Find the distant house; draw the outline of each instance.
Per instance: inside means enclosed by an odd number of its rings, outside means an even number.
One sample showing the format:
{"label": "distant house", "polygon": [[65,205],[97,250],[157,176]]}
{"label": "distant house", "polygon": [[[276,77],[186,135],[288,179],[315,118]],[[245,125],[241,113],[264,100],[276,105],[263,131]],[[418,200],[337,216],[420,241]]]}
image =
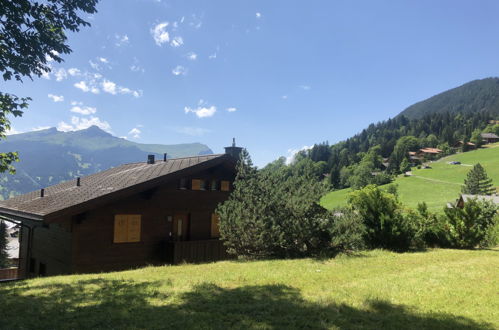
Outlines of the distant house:
{"label": "distant house", "polygon": [[415,165],[420,164],[421,164],[422,160],[423,159],[419,156],[418,156],[417,152],[411,151],[409,151],[408,154],[410,162]]}
{"label": "distant house", "polygon": [[485,144],[487,144],[492,143],[499,142],[499,136],[493,133],[481,133],[482,140],[483,140]]}
{"label": "distant house", "polygon": [[431,159],[435,159],[441,152],[442,154],[442,150],[437,148],[422,148],[415,152],[411,151],[408,153],[410,161],[417,164],[423,162],[424,160]]}
{"label": "distant house", "polygon": [[[454,144],[455,149],[456,148],[462,148],[464,144],[464,141],[462,140],[459,141]],[[466,142],[466,146],[467,145],[469,149],[475,149],[476,147],[476,145],[474,143],[470,142]]]}
{"label": "distant house", "polygon": [[490,201],[498,205],[499,205],[499,196],[494,195],[492,196],[482,195],[478,195],[462,194],[458,200],[457,199],[456,204],[455,206],[459,208],[463,208],[466,202],[467,202],[471,199],[476,199],[480,201]]}
{"label": "distant house", "polygon": [[227,254],[219,238],[218,217],[215,213],[216,206],[228,198],[236,172],[237,157],[242,149],[233,145],[224,154],[199,156],[182,158],[157,160],[151,154],[147,162],[127,164],[78,179],[62,183],[0,202],[0,218],[21,224],[19,272],[21,278],[36,276],[121,270],[152,264],[156,265],[186,261],[193,262],[209,261],[227,258]]}

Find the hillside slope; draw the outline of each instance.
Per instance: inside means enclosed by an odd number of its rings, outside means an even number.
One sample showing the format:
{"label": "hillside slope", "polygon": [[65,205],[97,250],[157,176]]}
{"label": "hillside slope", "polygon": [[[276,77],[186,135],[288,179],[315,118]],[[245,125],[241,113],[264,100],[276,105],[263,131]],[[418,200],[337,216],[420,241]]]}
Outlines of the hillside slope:
{"label": "hillside slope", "polygon": [[496,270],[499,266],[498,250],[436,250],[414,253],[396,253],[378,250],[324,260],[304,259],[287,260],[218,262],[209,264],[151,267],[130,271],[102,274],[50,277],[0,284],[1,329],[206,329],[454,329],[497,329],[499,325],[499,304],[495,293],[499,290]]}
{"label": "hillside slope", "polygon": [[420,118],[427,114],[448,112],[453,113],[488,112],[492,114],[499,115],[499,78],[493,77],[469,82],[463,85],[438,94],[423,101],[417,103],[403,110],[399,115],[403,115],[411,119]]}
{"label": "hillside slope", "polygon": [[[484,167],[490,178],[492,178],[494,185],[499,186],[499,144],[494,144],[482,149],[462,153],[443,158],[431,164],[431,169],[417,169],[413,168],[412,172],[413,176],[408,177],[398,176],[394,182],[398,187],[399,198],[402,203],[408,207],[415,208],[419,202],[426,202],[430,210],[439,212],[444,208],[447,202],[455,201],[458,197],[467,174],[474,164],[479,163]],[[321,204],[328,209],[346,205],[347,194],[352,190],[348,188],[331,192],[322,198]],[[451,161],[460,161],[462,165],[451,165],[447,163]]]}
{"label": "hillside slope", "polygon": [[6,140],[0,141],[0,152],[19,151],[20,162],[15,164],[17,172],[15,176],[8,174],[0,174],[0,193],[5,199],[15,194],[24,193],[77,177],[91,174],[125,163],[145,161],[148,154],[154,154],[158,157],[163,157],[163,153],[167,153],[169,158],[208,154],[212,154],[211,149],[205,145],[198,143],[170,145],[150,144],[142,144],[115,137],[95,126],[86,129],[73,132],[61,132],[53,128],[8,136]]}

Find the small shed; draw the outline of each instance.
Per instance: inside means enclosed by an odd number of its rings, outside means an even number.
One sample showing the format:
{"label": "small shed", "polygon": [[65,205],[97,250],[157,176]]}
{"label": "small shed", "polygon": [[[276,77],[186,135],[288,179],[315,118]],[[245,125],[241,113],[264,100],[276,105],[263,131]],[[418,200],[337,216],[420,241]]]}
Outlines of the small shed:
{"label": "small shed", "polygon": [[487,144],[492,143],[499,142],[499,136],[493,133],[481,133],[482,140]]}
{"label": "small shed", "polygon": [[495,195],[487,196],[489,195],[477,195],[465,194],[461,194],[460,198],[457,201],[455,206],[459,208],[463,208],[465,203],[472,199],[476,199],[480,201],[489,201],[494,203],[499,206],[499,196]]}

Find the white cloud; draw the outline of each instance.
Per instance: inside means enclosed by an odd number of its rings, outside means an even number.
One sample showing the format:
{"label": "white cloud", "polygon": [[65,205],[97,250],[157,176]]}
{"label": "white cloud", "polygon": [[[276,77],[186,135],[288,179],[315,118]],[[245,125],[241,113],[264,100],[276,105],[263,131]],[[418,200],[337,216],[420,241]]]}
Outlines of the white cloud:
{"label": "white cloud", "polygon": [[116,84],[113,82],[106,80],[105,79],[102,83],[102,87],[104,91],[105,92],[109,93],[113,95],[114,95],[117,93],[116,88]]}
{"label": "white cloud", "polygon": [[217,53],[214,53],[210,55],[207,57],[210,59],[216,59],[217,57]]}
{"label": "white cloud", "polygon": [[81,75],[81,71],[79,69],[75,68],[71,68],[67,70],[68,74],[72,76],[79,76]]}
{"label": "white cloud", "polygon": [[81,81],[79,82],[74,84],[75,87],[83,91],[83,92],[87,92],[90,91],[90,88],[85,81]]}
{"label": "white cloud", "polygon": [[101,68],[99,64],[94,62],[91,60],[89,60],[89,63],[91,67],[95,70],[99,71]]}
{"label": "white cloud", "polygon": [[24,133],[21,131],[19,131],[15,129],[15,128],[11,126],[10,129],[6,130],[5,133],[7,135],[12,135]]}
{"label": "white cloud", "polygon": [[84,115],[88,115],[95,114],[97,111],[97,109],[93,107],[83,106],[82,107],[78,106],[73,106],[70,110],[71,112],[78,113]]}
{"label": "white cloud", "polygon": [[64,68],[60,68],[53,71],[53,74],[56,79],[56,81],[61,81],[67,78],[67,73],[65,69]]}
{"label": "white cloud", "polygon": [[212,131],[211,130],[203,128],[193,127],[176,127],[178,128],[174,128],[174,130],[175,132],[187,135],[194,136],[201,136],[207,133],[209,133]]}
{"label": "white cloud", "polygon": [[306,91],[311,90],[311,86],[307,85],[303,85],[299,86],[301,89],[306,90]]}
{"label": "white cloud", "polygon": [[131,71],[136,72],[140,72],[144,73],[145,71],[145,69],[138,65],[131,65],[130,68]]}
{"label": "white cloud", "polygon": [[184,41],[183,43],[183,38],[179,36],[175,36],[177,37],[174,37],[172,41],[170,43],[171,46],[174,47],[178,47],[182,45],[183,45]]}
{"label": "white cloud", "polygon": [[129,94],[135,97],[136,98],[141,97],[143,93],[142,90],[133,90],[129,88],[120,86],[113,82],[108,80],[104,80],[101,84],[103,91],[113,95],[120,94]]}
{"label": "white cloud", "polygon": [[54,102],[60,102],[64,101],[64,97],[63,95],[57,96],[59,95],[49,94],[48,93],[48,97]]}
{"label": "white cloud", "polygon": [[57,129],[64,132],[71,131],[82,130],[94,125],[106,131],[111,133],[111,127],[108,122],[100,120],[98,117],[91,116],[90,118],[84,118],[73,116],[71,119],[71,123],[67,123],[63,121],[59,122]]}
{"label": "white cloud", "polygon": [[296,156],[298,152],[303,151],[309,150],[313,148],[313,146],[304,146],[300,149],[288,149],[288,155],[286,158],[286,164],[290,164],[294,161]]}
{"label": "white cloud", "polygon": [[283,95],[280,97],[284,100],[287,100],[288,99],[288,95]]}
{"label": "white cloud", "polygon": [[186,56],[188,59],[193,61],[197,59],[197,54],[193,52],[189,52]]}
{"label": "white cloud", "polygon": [[233,112],[237,111],[237,108],[235,107],[230,107],[226,109],[228,112]]}
{"label": "white cloud", "polygon": [[99,57],[98,60],[103,63],[107,64],[109,63],[108,59],[103,57]]}
{"label": "white cloud", "polygon": [[55,61],[53,57],[51,55],[55,56],[59,56],[60,55],[58,51],[53,50],[49,53],[51,54],[47,54],[46,53],[45,58],[47,62],[51,62]]}
{"label": "white cloud", "polygon": [[255,12],[257,13],[255,15],[257,19],[261,18],[262,16],[263,15],[259,12]]}
{"label": "white cloud", "polygon": [[132,129],[128,132],[128,135],[130,135],[134,138],[140,138],[141,130],[138,128],[136,127]]}
{"label": "white cloud", "polygon": [[173,69],[172,70],[172,74],[176,76],[182,75],[186,75],[187,73],[187,69],[184,67],[180,65],[178,65]]}
{"label": "white cloud", "polygon": [[184,107],[184,111],[186,114],[189,113],[195,113],[195,115],[199,118],[201,118],[212,117],[216,112],[217,111],[215,106],[210,106],[208,107],[202,99],[198,103],[198,107],[193,109],[194,108],[188,107]]}
{"label": "white cloud", "polygon": [[126,34],[124,35],[115,34],[115,46],[119,47],[124,46],[129,44],[129,38]]}
{"label": "white cloud", "polygon": [[169,39],[169,34],[166,30],[166,29],[169,24],[168,22],[163,22],[158,24],[151,29],[151,33],[156,44],[159,46],[167,42],[169,42],[170,38]]}

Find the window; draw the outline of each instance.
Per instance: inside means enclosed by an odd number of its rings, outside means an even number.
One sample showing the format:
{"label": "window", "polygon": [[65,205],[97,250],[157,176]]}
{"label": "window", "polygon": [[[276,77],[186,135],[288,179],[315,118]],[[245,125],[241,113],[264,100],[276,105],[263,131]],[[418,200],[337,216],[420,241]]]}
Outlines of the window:
{"label": "window", "polygon": [[219,188],[218,181],[214,179],[211,182],[211,190],[213,191],[217,191]]}
{"label": "window", "polygon": [[230,182],[228,181],[221,181],[221,191],[230,191]]}
{"label": "window", "polygon": [[219,217],[217,214],[213,213],[211,216],[211,238],[217,238],[220,236],[219,225]]}
{"label": "window", "polygon": [[188,189],[188,180],[184,178],[180,179],[179,185],[179,189],[184,190]]}
{"label": "window", "polygon": [[136,242],[140,242],[141,234],[141,215],[115,215],[114,226],[114,238],[113,242],[115,243]]}
{"label": "window", "polygon": [[206,190],[206,182],[205,180],[197,179],[192,179],[192,190]]}

